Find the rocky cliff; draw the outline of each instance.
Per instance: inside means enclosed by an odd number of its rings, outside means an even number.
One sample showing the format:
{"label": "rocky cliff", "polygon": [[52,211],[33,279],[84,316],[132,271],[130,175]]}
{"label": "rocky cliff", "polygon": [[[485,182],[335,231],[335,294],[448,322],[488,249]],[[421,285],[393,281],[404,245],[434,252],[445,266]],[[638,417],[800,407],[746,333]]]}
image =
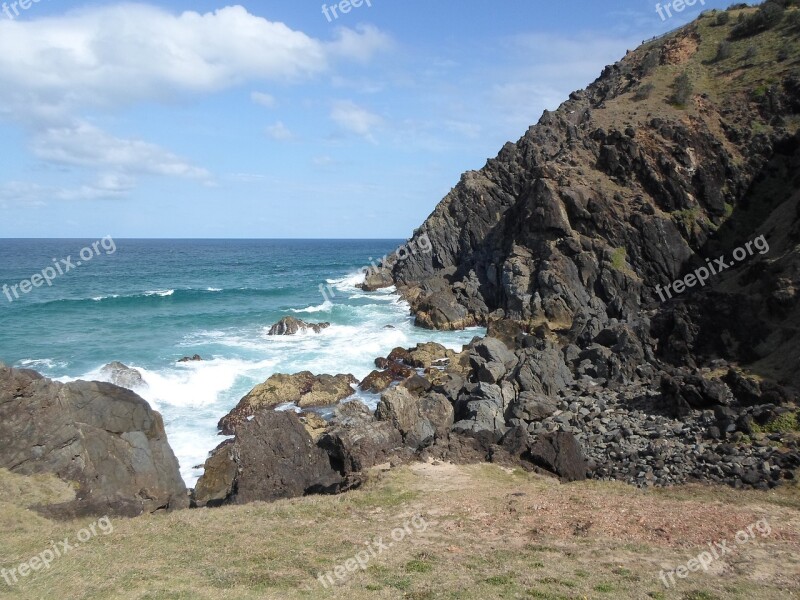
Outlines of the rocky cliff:
{"label": "rocky cliff", "polygon": [[[718,357],[746,365],[763,375],[796,385],[800,382],[796,331],[800,320],[797,310],[800,163],[800,53],[797,9],[768,2],[781,16],[763,27],[743,27],[759,19],[765,8],[732,9],[725,20],[715,10],[676,32],[643,45],[607,69],[587,89],[573,93],[555,112],[547,112],[517,143],[508,143],[481,171],[467,172],[412,237],[428,236],[433,251],[387,265],[399,289],[411,303],[418,325],[449,330],[505,318],[521,323],[528,332],[543,327],[564,345],[590,346],[602,330],[618,322],[628,323],[645,347],[645,353],[676,366],[696,366]],[[665,287],[721,256],[734,265],[679,295]],[[752,242],[746,261],[731,261],[731,251]],[[752,241],[763,235],[770,251],[753,251]]]}

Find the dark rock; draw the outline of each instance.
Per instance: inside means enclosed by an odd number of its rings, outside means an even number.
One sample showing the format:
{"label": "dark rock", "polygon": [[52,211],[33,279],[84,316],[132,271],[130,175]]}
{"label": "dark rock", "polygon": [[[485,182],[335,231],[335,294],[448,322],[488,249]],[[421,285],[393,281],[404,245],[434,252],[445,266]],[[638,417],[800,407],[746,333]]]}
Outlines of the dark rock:
{"label": "dark rock", "polygon": [[217,448],[206,462],[204,474],[198,482],[195,500],[199,506],[235,503],[242,504],[258,501],[269,501],[300,496],[311,493],[335,493],[347,487],[347,483],[340,473],[333,469],[328,454],[316,445],[295,413],[288,411],[279,412],[263,410],[238,426],[234,440]]}
{"label": "dark rock", "polygon": [[129,390],[107,383],[78,381],[66,384],[51,381],[32,371],[12,369],[0,365],[0,467],[24,475],[51,473],[76,485],[76,496],[73,501],[36,508],[45,514],[61,518],[75,518],[89,515],[130,516],[189,507],[189,498],[179,472],[178,462],[167,441],[162,419],[143,399]]}
{"label": "dark rock", "polygon": [[580,445],[571,433],[560,431],[539,436],[529,451],[530,460],[535,464],[559,476],[562,481],[576,481],[586,479],[587,471],[586,459]]}
{"label": "dark rock", "polygon": [[329,453],[333,467],[345,476],[356,473],[388,461],[403,444],[403,436],[391,423],[377,420],[370,410],[360,401],[350,401],[337,406],[335,410],[331,428],[322,438],[319,445]]}
{"label": "dark rock", "polygon": [[379,393],[389,388],[395,379],[393,374],[387,370],[381,371],[373,370],[358,386],[363,390],[372,393]]}
{"label": "dark rock", "polygon": [[309,330],[309,329],[315,333],[319,333],[324,329],[330,327],[330,323],[309,323],[293,317],[285,317],[270,328],[268,335],[272,336],[277,335],[292,335]]}
{"label": "dark rock", "polygon": [[200,355],[196,354],[191,357],[186,356],[178,360],[179,363],[194,362],[198,362],[203,361],[203,359]]}

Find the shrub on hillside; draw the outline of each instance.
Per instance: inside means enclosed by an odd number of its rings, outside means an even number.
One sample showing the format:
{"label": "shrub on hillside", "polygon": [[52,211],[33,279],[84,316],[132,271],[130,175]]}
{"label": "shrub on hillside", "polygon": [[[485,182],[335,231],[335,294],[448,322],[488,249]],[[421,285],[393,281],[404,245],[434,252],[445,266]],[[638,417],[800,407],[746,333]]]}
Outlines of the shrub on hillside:
{"label": "shrub on hillside", "polygon": [[732,46],[730,42],[726,41],[723,41],[719,43],[714,61],[717,62],[723,61],[731,57],[732,51]]}
{"label": "shrub on hillside", "polygon": [[648,52],[642,61],[641,65],[642,73],[645,75],[652,73],[660,64],[660,50],[652,50]]}
{"label": "shrub on hillside", "polygon": [[730,19],[730,15],[726,10],[717,14],[715,22],[715,26],[723,26],[729,23]]}
{"label": "shrub on hillside", "polygon": [[641,85],[636,91],[633,96],[633,101],[642,101],[649,98],[655,86],[651,83],[646,83],[648,84]]}
{"label": "shrub on hillside", "polygon": [[732,30],[730,36],[733,40],[746,38],[770,29],[779,24],[783,19],[785,9],[781,2],[777,0],[767,0],[754,14],[748,17],[743,17],[741,14],[739,22]]}
{"label": "shrub on hillside", "polygon": [[693,90],[693,85],[688,73],[684,72],[677,77],[673,83],[673,93],[670,99],[673,104],[681,107],[686,106],[692,96]]}

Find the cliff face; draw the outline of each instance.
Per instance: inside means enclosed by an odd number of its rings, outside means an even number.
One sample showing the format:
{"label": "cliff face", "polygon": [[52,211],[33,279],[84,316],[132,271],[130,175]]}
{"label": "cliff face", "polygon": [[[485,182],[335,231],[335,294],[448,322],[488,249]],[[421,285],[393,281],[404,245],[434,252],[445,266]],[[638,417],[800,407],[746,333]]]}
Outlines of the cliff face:
{"label": "cliff face", "polygon": [[[798,318],[795,291],[800,260],[795,246],[800,235],[797,189],[800,185],[800,56],[794,7],[777,26],[740,40],[733,30],[739,19],[750,19],[757,9],[731,10],[728,24],[711,12],[685,28],[644,45],[604,71],[586,90],[575,92],[556,112],[548,112],[515,144],[509,143],[479,171],[466,173],[412,237],[428,236],[434,251],[391,264],[393,279],[410,303],[420,326],[444,329],[459,328],[503,318],[520,322],[530,332],[542,327],[563,342],[585,347],[615,320],[628,322],[663,359],[688,366],[714,356],[760,364],[771,375],[797,382],[795,373],[770,358],[792,346]],[[763,235],[770,251],[753,251],[742,261],[682,294],[664,294],[665,286],[725,254]]]}

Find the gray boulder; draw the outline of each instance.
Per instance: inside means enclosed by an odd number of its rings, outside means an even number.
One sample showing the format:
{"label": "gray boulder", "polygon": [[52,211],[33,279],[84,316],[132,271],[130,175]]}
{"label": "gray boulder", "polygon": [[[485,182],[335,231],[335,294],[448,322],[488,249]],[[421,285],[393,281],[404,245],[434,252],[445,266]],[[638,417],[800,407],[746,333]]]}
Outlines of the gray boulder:
{"label": "gray boulder", "polygon": [[403,439],[401,434],[391,423],[377,420],[368,407],[359,401],[351,401],[338,405],[335,409],[330,428],[318,444],[327,451],[335,468],[345,475],[356,473],[388,461],[395,451],[403,446]]}
{"label": "gray boulder", "polygon": [[129,389],[146,386],[147,385],[142,376],[141,372],[118,361],[114,361],[104,366],[100,371],[101,375],[107,379],[112,384]]}
{"label": "gray boulder", "polygon": [[466,387],[466,391],[460,398],[457,405],[457,416],[458,420],[453,426],[453,432],[473,434],[481,432],[488,432],[498,438],[506,432],[505,417],[506,403],[500,386],[484,383]]}
{"label": "gray boulder", "polygon": [[42,512],[58,518],[72,518],[91,515],[130,516],[188,507],[189,501],[185,485],[180,476],[178,461],[168,443],[161,416],[134,392],[108,383],[78,381],[64,384],[46,379],[34,371],[13,369],[0,365],[0,467],[22,475],[51,473],[76,485],[75,500],[59,504],[35,507]]}
{"label": "gray boulder", "polygon": [[533,392],[525,391],[520,393],[517,399],[511,403],[509,410],[509,418],[520,419],[528,422],[541,421],[553,415],[558,409],[558,403],[556,399]]}
{"label": "gray boulder", "polygon": [[377,419],[391,423],[401,434],[406,445],[416,449],[429,445],[448,432],[454,421],[454,413],[453,406],[444,395],[433,392],[428,393],[421,397],[414,395],[410,390],[403,386],[399,386],[385,392],[382,396],[376,412]]}

